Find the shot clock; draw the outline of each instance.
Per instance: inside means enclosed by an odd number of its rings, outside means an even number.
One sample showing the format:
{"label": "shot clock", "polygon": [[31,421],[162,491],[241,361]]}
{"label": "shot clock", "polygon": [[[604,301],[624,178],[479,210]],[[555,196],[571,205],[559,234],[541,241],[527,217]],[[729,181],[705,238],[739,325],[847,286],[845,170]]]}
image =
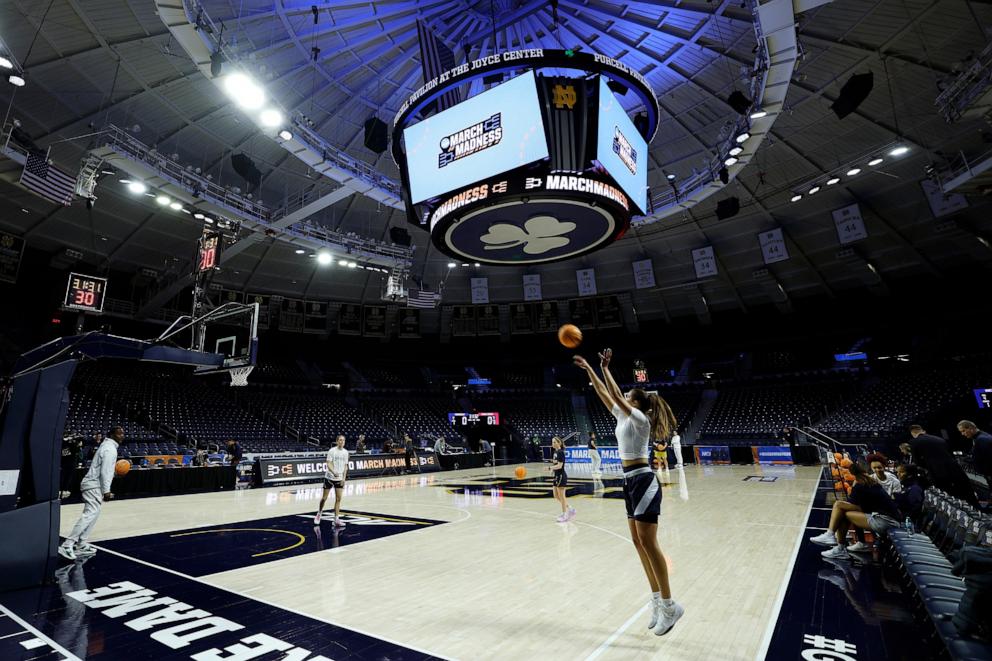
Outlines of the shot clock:
{"label": "shot clock", "polygon": [[199,241],[197,265],[197,273],[201,273],[215,269],[220,266],[221,238],[221,233],[204,231]]}
{"label": "shot clock", "polygon": [[97,313],[101,313],[103,308],[108,279],[74,273],[70,273],[64,303],[65,308]]}

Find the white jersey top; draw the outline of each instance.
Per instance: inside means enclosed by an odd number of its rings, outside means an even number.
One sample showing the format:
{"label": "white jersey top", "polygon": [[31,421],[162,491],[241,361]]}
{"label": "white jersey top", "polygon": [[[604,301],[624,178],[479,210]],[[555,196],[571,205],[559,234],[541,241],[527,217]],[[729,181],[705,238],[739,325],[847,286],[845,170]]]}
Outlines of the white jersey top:
{"label": "white jersey top", "polygon": [[891,497],[894,493],[898,493],[902,491],[901,483],[896,476],[886,471],[885,474],[885,481],[881,480],[874,474],[872,474],[873,479],[882,486],[886,493]]}
{"label": "white jersey top", "polygon": [[349,451],[344,448],[339,448],[335,446],[328,451],[327,458],[327,470],[325,473],[325,478],[332,481],[339,481],[343,479],[348,465]]}
{"label": "white jersey top", "polygon": [[118,443],[110,438],[106,438],[102,442],[95,454],[89,468],[80,485],[81,491],[91,489],[100,489],[102,494],[111,492],[111,485],[114,477],[117,458]]}
{"label": "white jersey top", "polygon": [[615,404],[611,412],[617,420],[615,435],[618,443],[619,455],[622,460],[645,459],[649,458],[649,448],[650,422],[646,415],[638,409],[632,407],[630,415],[625,414],[619,405]]}

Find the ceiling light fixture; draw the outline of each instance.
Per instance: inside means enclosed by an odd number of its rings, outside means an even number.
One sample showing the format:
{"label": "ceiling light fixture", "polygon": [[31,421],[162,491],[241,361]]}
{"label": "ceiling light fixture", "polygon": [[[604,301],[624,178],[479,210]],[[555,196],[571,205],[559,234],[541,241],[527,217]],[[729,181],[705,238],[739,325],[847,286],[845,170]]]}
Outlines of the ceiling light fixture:
{"label": "ceiling light fixture", "polygon": [[817,185],[809,189],[808,194],[808,195],[812,195],[815,194],[821,190],[821,186]]}
{"label": "ceiling light fixture", "polygon": [[868,166],[873,166],[871,167],[878,165],[882,163],[884,159],[879,157],[873,159],[868,162]]}
{"label": "ceiling light fixture", "polygon": [[347,263],[348,268],[356,268],[357,264],[357,263],[352,261]]}
{"label": "ceiling light fixture", "polygon": [[319,264],[324,265],[329,265],[333,263],[333,258],[331,254],[326,252],[319,252],[317,255],[317,260]]}
{"label": "ceiling light fixture", "polygon": [[853,168],[845,172],[847,176],[851,177],[855,176],[861,172],[861,168]]}
{"label": "ceiling light fixture", "polygon": [[749,132],[745,131],[737,136],[734,140],[739,144],[740,144],[748,140],[751,136]]}
{"label": "ceiling light fixture", "polygon": [[11,69],[13,68],[13,63],[8,58],[0,56],[0,68]]}
{"label": "ceiling light fixture", "polygon": [[203,221],[207,224],[213,224],[214,222],[214,220],[212,218],[204,216],[203,219]]}
{"label": "ceiling light fixture", "polygon": [[22,75],[14,74],[10,74],[8,78],[8,82],[13,85],[17,87],[22,87],[27,83]]}
{"label": "ceiling light fixture", "polygon": [[762,110],[756,110],[750,114],[750,119],[754,120],[763,118],[767,116],[769,112]]}
{"label": "ceiling light fixture", "polygon": [[724,165],[728,167],[734,165],[738,162],[737,158],[733,156],[731,156],[724,160]]}
{"label": "ceiling light fixture", "polygon": [[283,116],[278,110],[272,109],[267,109],[262,111],[259,117],[263,126],[272,128],[280,126],[283,122]]}
{"label": "ceiling light fixture", "polygon": [[300,255],[305,254],[305,250],[303,249],[296,249],[295,252],[295,254]]}
{"label": "ceiling light fixture", "polygon": [[178,211],[182,210],[182,204],[178,202],[173,202],[168,206],[173,210]]}
{"label": "ceiling light fixture", "polygon": [[171,202],[171,198],[165,195],[159,195],[155,198],[157,203],[162,206],[168,206]]}
{"label": "ceiling light fixture", "polygon": [[480,268],[481,264],[477,262],[475,264],[474,262],[474,267],[478,268],[479,266]]}
{"label": "ceiling light fixture", "polygon": [[338,265],[343,266],[347,266],[348,262],[347,260],[342,259],[338,261]]}
{"label": "ceiling light fixture", "polygon": [[731,149],[728,152],[730,156],[737,156],[743,152],[743,148],[739,146],[736,146]]}
{"label": "ceiling light fixture", "polygon": [[198,212],[193,214],[194,219],[201,220],[202,220],[206,217],[201,213]]}
{"label": "ceiling light fixture", "polygon": [[452,262],[450,262],[447,264],[447,268],[452,268],[456,267],[456,263]]}
{"label": "ceiling light fixture", "polygon": [[836,184],[840,182],[840,178],[835,176],[836,177],[832,177],[826,181],[826,185],[831,186]]}
{"label": "ceiling light fixture", "polygon": [[242,107],[249,110],[255,110],[260,108],[265,102],[266,96],[264,90],[246,75],[241,73],[235,73],[226,77],[224,83],[225,89],[235,102]]}
{"label": "ceiling light fixture", "polygon": [[791,198],[790,202],[797,202],[801,200],[803,196],[801,195],[803,194],[794,194]]}
{"label": "ceiling light fixture", "polygon": [[143,182],[137,181],[130,181],[127,185],[129,191],[134,194],[138,195],[143,194],[147,192],[148,188]]}
{"label": "ceiling light fixture", "polygon": [[283,129],[278,134],[281,139],[285,141],[291,140],[293,138],[293,134],[289,130]]}
{"label": "ceiling light fixture", "polygon": [[888,155],[895,157],[901,156],[909,152],[909,148],[905,146],[898,146],[890,151]]}
{"label": "ceiling light fixture", "polygon": [[676,179],[676,175],[672,173],[667,173],[665,178],[669,181],[673,181]]}

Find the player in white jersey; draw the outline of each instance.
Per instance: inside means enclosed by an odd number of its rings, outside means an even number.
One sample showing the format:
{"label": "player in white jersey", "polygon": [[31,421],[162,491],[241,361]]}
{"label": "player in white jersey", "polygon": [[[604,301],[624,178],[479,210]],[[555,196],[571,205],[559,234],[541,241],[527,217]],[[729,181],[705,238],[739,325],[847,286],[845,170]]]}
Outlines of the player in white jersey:
{"label": "player in white jersey", "polygon": [[334,526],[340,528],[346,526],[340,517],[340,510],[348,467],[348,452],[345,448],[345,435],[338,435],[336,439],[336,445],[328,451],[327,460],[327,469],[324,476],[322,497],[314,521],[314,525],[319,525],[321,520],[321,514],[323,510],[331,488],[335,489]]}

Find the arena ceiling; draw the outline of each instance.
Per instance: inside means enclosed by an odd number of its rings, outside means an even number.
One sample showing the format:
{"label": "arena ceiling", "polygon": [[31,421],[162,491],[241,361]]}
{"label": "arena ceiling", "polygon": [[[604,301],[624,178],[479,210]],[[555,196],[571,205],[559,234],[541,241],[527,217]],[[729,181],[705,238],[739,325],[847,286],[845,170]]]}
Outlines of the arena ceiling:
{"label": "arena ceiling", "polygon": [[[987,123],[946,124],[933,106],[938,89],[988,44],[992,15],[990,3],[955,0],[837,0],[801,14],[797,29],[802,50],[784,110],[749,166],[723,191],[686,213],[634,228],[614,246],[582,259],[541,267],[545,299],[576,296],[575,268],[594,267],[600,294],[632,290],[631,261],[652,258],[658,289],[635,292],[638,313],[666,316],[775,303],[786,306],[790,298],[867,287],[883,292],[888,281],[910,274],[941,274],[946,268],[989,261],[992,251],[979,239],[990,235],[989,198],[975,198],[949,221],[934,218],[921,187],[925,167],[992,140]],[[387,152],[379,157],[364,147],[362,125],[373,114],[388,122],[406,97],[423,83],[415,22],[423,20],[453,48],[459,61],[520,47],[574,48],[618,58],[647,76],[663,106],[661,128],[651,147],[650,185],[667,187],[666,173],[683,180],[711,159],[735,116],[724,99],[750,78],[755,39],[748,2],[721,0],[622,2],[559,0],[557,29],[550,3],[523,0],[332,2],[320,0],[202,0],[202,6],[240,53],[261,73],[268,93],[286,108],[306,113],[325,140],[391,177],[399,176]],[[229,163],[232,153],[248,153],[264,174],[260,198],[272,207],[325,182],[263,134],[200,73],[160,19],[151,0],[9,0],[0,5],[0,37],[25,68],[26,87],[0,86],[0,98],[9,112],[65,169],[75,169],[94,140],[85,136],[111,123],[127,128],[137,138],[224,183],[240,184]],[[181,270],[190,259],[199,225],[128,194],[115,175],[101,180],[95,207],[58,208],[14,185],[21,167],[0,159],[0,228],[25,235],[31,245],[54,252],[70,247],[81,250],[93,268]],[[320,267],[287,244],[269,238],[226,262],[217,280],[235,288],[345,301],[379,300],[380,274]],[[468,302],[470,276],[487,276],[493,303],[522,300],[521,268],[448,268],[449,259],[432,248],[425,233],[410,228],[417,248],[413,277],[432,288],[445,279],[444,303]],[[408,227],[401,212],[352,194],[313,219],[338,230],[387,240],[389,226]],[[897,143],[910,147],[909,153],[793,204],[792,189],[869,151]],[[839,121],[829,107],[851,73],[875,74],[875,88],[857,112]],[[839,247],[831,210],[860,202],[870,236],[843,250]],[[755,234],[782,226],[791,259],[765,267]],[[690,250],[707,245],[716,248],[719,276],[696,283]],[[732,195],[741,199],[741,213],[719,221],[714,212],[716,200]]]}

